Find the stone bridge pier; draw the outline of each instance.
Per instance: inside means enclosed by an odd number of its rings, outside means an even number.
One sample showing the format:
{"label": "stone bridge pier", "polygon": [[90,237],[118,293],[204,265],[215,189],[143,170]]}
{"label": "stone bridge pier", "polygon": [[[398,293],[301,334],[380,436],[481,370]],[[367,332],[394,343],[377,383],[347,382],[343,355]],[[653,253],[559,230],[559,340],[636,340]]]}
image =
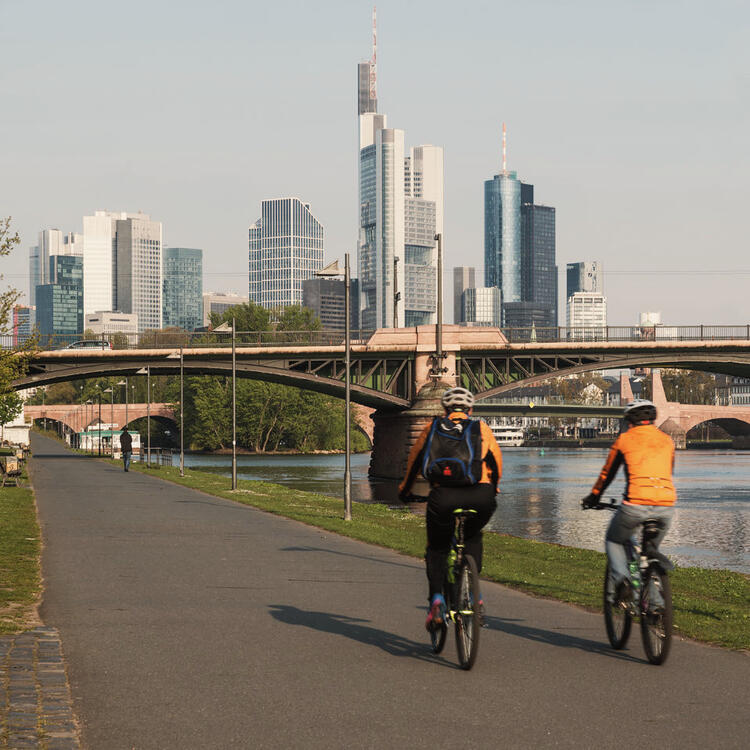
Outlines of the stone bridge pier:
{"label": "stone bridge pier", "polygon": [[414,367],[415,390],[416,396],[410,408],[404,411],[388,411],[381,409],[376,410],[371,417],[374,424],[373,443],[369,472],[370,477],[401,480],[405,474],[409,452],[417,437],[434,416],[443,414],[440,399],[445,390],[457,384],[456,355],[460,348],[460,328],[455,326],[443,327],[442,359],[436,358],[436,336],[435,326],[420,326],[415,329],[408,329],[410,337],[416,336],[416,351]]}

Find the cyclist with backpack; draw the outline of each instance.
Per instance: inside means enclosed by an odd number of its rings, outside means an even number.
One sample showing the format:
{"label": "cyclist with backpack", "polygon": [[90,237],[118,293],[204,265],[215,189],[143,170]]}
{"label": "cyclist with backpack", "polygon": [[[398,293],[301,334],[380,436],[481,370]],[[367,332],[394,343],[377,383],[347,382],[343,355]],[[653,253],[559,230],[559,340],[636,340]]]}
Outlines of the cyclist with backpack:
{"label": "cyclist with backpack", "polygon": [[[502,472],[502,458],[500,449],[488,425],[482,421],[469,418],[475,401],[472,393],[461,386],[447,389],[440,400],[445,412],[444,417],[436,417],[421,433],[410,452],[405,478],[399,486],[399,498],[408,500],[416,476],[421,473],[431,486],[426,510],[427,547],[425,557],[430,607],[425,626],[430,630],[444,623],[446,613],[442,588],[445,562],[454,528],[454,510],[459,508],[476,510],[466,521],[465,533],[466,552],[473,557],[480,572],[482,565],[482,530],[497,507],[496,496]],[[479,601],[480,611],[484,604]]]}
{"label": "cyclist with backpack", "polygon": [[582,502],[583,508],[594,508],[599,504],[602,494],[614,478],[620,466],[624,466],[626,483],[623,501],[611,521],[606,534],[605,544],[610,573],[607,583],[607,600],[610,604],[628,599],[630,582],[625,545],[644,521],[652,519],[659,523],[661,531],[654,541],[655,549],[660,544],[672,520],[676,493],[672,478],[675,449],[672,439],[654,425],[657,414],[655,405],[649,400],[637,399],[625,406],[624,418],[629,428],[619,436],[611,447],[607,459],[591,492]]}

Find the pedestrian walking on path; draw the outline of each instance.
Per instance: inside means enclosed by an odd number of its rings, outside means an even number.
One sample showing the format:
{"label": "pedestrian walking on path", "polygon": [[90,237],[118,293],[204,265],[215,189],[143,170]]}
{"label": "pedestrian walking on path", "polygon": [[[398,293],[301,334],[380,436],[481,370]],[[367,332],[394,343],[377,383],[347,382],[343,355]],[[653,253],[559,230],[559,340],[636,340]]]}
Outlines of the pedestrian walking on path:
{"label": "pedestrian walking on path", "polygon": [[124,466],[124,471],[128,473],[132,452],[132,438],[125,425],[120,436],[120,443]]}

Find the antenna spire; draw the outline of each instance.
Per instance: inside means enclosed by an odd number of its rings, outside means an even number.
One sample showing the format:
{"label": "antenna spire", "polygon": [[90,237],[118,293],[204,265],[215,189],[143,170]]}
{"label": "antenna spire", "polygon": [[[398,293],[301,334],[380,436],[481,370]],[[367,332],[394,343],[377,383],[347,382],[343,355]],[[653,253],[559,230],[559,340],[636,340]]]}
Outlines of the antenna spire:
{"label": "antenna spire", "polygon": [[377,59],[377,31],[376,10],[376,6],[373,6],[372,19],[372,55],[370,71],[370,96],[371,100],[375,100],[377,96],[376,90],[377,86],[377,73],[376,69]]}
{"label": "antenna spire", "polygon": [[506,125],[504,121],[502,124],[502,170],[504,174],[507,172],[507,153],[506,130]]}

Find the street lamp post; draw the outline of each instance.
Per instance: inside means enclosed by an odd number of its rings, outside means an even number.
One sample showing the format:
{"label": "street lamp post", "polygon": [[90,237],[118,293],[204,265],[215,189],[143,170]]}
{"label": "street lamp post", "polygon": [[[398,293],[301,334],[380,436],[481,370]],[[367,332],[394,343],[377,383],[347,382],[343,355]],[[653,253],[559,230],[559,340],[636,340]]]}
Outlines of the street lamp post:
{"label": "street lamp post", "polygon": [[[345,264],[343,273],[345,288],[345,418],[345,461],[344,484],[344,520],[352,521],[351,480],[351,451],[350,447],[351,425],[351,416],[350,412],[351,398],[350,384],[351,346],[350,340],[351,336],[350,283],[350,274],[349,253],[345,253]],[[314,275],[322,277],[342,276],[338,261],[335,261],[319,271]]]}
{"label": "street lamp post", "polygon": [[184,367],[183,346],[180,346],[179,355],[175,353],[170,354],[167,358],[175,358],[179,356],[180,362],[180,476],[184,478]]}
{"label": "street lamp post", "polygon": [[220,332],[224,333],[231,330],[232,336],[232,490],[237,490],[237,467],[236,444],[236,331],[235,318],[232,317],[231,329],[228,322],[225,322],[215,328],[213,332]]}
{"label": "street lamp post", "polygon": [[106,393],[110,393],[111,401],[111,407],[110,430],[111,436],[110,440],[111,444],[110,448],[111,458],[114,459],[114,433],[113,429],[114,419],[114,389],[110,386],[102,392]]}
{"label": "street lamp post", "polygon": [[151,439],[150,420],[150,403],[151,399],[150,384],[150,365],[147,366],[137,371],[137,374],[146,374],[147,378],[147,463],[147,468],[150,468]]}
{"label": "street lamp post", "polygon": [[102,453],[101,446],[101,394],[100,390],[97,395],[98,397],[98,454],[100,458]]}

